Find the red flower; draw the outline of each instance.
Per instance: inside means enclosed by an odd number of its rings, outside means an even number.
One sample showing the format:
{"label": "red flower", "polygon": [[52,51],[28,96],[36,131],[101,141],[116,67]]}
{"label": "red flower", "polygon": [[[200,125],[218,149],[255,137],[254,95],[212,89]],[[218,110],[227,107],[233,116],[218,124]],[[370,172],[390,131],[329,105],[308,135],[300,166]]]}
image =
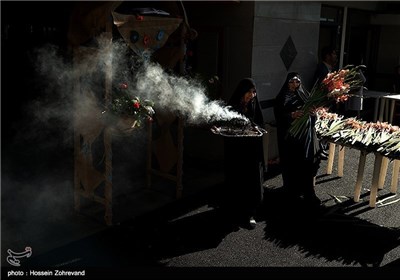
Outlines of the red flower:
{"label": "red flower", "polygon": [[140,103],[137,101],[136,100],[133,104],[133,106],[135,109],[139,109],[140,107]]}

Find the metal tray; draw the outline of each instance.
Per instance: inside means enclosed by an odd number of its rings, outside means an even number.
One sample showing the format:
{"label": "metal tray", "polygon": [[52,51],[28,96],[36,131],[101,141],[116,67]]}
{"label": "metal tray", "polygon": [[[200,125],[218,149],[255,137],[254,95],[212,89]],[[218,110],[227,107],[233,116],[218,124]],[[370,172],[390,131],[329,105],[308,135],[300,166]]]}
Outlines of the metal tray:
{"label": "metal tray", "polygon": [[221,127],[217,127],[215,126],[211,128],[211,131],[215,134],[220,135],[226,137],[259,137],[263,135],[265,133],[267,133],[267,131],[263,129],[256,126],[254,127],[248,128],[242,129],[244,128]]}

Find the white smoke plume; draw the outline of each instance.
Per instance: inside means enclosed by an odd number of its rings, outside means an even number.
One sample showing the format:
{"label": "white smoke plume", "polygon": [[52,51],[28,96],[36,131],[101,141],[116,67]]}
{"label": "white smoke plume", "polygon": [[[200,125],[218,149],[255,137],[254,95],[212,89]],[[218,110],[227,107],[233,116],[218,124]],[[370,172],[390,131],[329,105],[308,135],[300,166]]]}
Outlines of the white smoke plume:
{"label": "white smoke plume", "polygon": [[225,106],[222,100],[211,100],[207,97],[205,89],[200,83],[188,79],[184,77],[175,76],[167,73],[157,64],[146,64],[142,72],[138,74],[137,84],[138,94],[154,100],[157,107],[169,110],[178,114],[186,119],[187,123],[196,125],[218,121],[227,121],[235,118],[240,119],[246,119],[243,115],[231,110],[230,106]]}
{"label": "white smoke plume", "polygon": [[[205,87],[198,81],[168,73],[158,64],[149,62],[143,63],[139,70],[132,71],[132,66],[137,62],[127,55],[127,46],[120,42],[113,42],[109,39],[100,37],[96,39],[99,46],[98,51],[94,52],[87,51],[85,55],[71,63],[64,63],[62,58],[58,56],[54,48],[43,49],[38,52],[37,70],[46,82],[46,102],[51,95],[51,101],[44,105],[43,99],[37,102],[33,111],[36,119],[43,123],[49,123],[48,119],[57,119],[65,124],[70,123],[90,122],[94,118],[101,118],[101,112],[110,109],[105,107],[104,90],[106,76],[113,84],[124,83],[129,84],[129,94],[153,101],[157,113],[157,109],[172,112],[185,119],[187,124],[198,125],[207,124],[218,121],[228,121],[232,119],[240,119],[247,120],[244,116],[234,111],[221,100],[209,100]],[[77,89],[76,85],[79,80],[81,86]],[[72,124],[68,125],[70,132],[73,128]]]}

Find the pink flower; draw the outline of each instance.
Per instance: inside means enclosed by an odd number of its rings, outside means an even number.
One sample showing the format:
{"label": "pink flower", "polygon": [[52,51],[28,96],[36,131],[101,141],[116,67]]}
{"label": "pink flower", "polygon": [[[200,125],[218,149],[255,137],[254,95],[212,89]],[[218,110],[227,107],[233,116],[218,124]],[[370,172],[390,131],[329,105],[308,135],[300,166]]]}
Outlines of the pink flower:
{"label": "pink flower", "polygon": [[119,89],[127,89],[128,88],[128,84],[126,83],[121,83],[119,87],[121,88]]}

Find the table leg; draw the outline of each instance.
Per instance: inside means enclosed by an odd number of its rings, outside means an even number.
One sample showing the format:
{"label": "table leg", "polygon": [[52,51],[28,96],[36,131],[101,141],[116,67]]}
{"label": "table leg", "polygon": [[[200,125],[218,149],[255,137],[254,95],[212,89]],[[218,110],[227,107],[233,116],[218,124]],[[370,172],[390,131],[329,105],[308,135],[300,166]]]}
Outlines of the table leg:
{"label": "table leg", "polygon": [[365,166],[366,158],[367,153],[363,151],[360,151],[359,165],[358,166],[357,179],[354,194],[354,199],[352,199],[356,202],[359,202],[361,190],[362,182],[364,171]]}
{"label": "table leg", "polygon": [[385,110],[386,99],[382,98],[380,98],[380,105],[379,114],[379,118],[378,120],[382,122],[383,120],[384,122],[384,110],[385,112],[384,108]]}
{"label": "table leg", "polygon": [[339,177],[343,177],[344,161],[344,157],[345,147],[343,146],[339,146],[338,161],[338,175]]}
{"label": "table leg", "polygon": [[378,185],[379,189],[383,189],[387,172],[387,171],[389,160],[387,157],[383,157],[382,160],[381,168],[380,169]]}
{"label": "table leg", "polygon": [[375,156],[374,170],[373,173],[372,184],[370,192],[370,199],[369,206],[372,207],[376,207],[377,193],[378,191],[379,175],[381,169],[383,156],[380,154],[376,153]]}
{"label": "table leg", "polygon": [[390,113],[388,122],[391,123],[393,123],[394,112],[396,100],[391,100],[390,105]]}
{"label": "table leg", "polygon": [[335,155],[335,149],[336,145],[334,143],[330,143],[329,146],[329,153],[327,166],[326,173],[327,174],[329,175],[332,174],[333,164],[334,159]]}
{"label": "table leg", "polygon": [[389,113],[390,101],[388,100],[385,101],[384,116],[384,120],[385,122],[389,122]]}
{"label": "table leg", "polygon": [[373,121],[374,122],[376,122],[378,117],[379,103],[380,99],[378,96],[375,100],[374,112]]}
{"label": "table leg", "polygon": [[394,194],[397,192],[398,182],[398,178],[400,170],[400,160],[394,160],[393,167],[392,175],[391,188],[391,193],[395,193]]}

